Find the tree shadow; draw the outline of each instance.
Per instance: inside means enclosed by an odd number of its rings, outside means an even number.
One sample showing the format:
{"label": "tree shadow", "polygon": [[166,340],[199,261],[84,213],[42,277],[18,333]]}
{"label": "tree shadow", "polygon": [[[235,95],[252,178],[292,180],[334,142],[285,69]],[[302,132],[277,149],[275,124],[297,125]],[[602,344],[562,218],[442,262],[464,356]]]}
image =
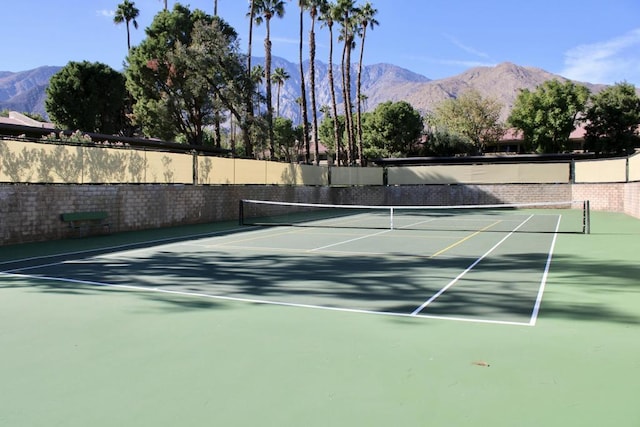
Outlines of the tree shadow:
{"label": "tree shadow", "polygon": [[159,162],[150,162],[144,151],[122,148],[104,147],[67,144],[38,143],[11,141],[0,141],[0,171],[14,183],[65,183],[69,184],[92,183],[96,184],[109,183],[140,183],[150,181],[164,183],[173,183],[176,179],[177,166],[173,164],[172,157],[168,154],[162,157]]}
{"label": "tree shadow", "polygon": [[[105,291],[130,292],[142,298],[165,303],[167,310],[205,310],[228,307],[224,299],[324,307],[408,315],[471,264],[477,258],[460,257],[429,259],[409,254],[389,256],[344,256],[329,254],[274,253],[268,250],[226,250],[209,244],[206,240],[196,239],[177,245],[119,253],[97,252],[89,256],[68,256],[38,268],[35,262],[26,269],[13,272],[28,274],[28,278],[0,277],[0,288],[27,287],[32,290],[79,295],[93,295]],[[640,323],[640,316],[624,310],[624,306],[615,305],[618,298],[640,298],[639,266],[623,262],[595,262],[577,255],[555,256],[550,273],[564,276],[557,285],[552,282],[546,291],[553,293],[554,286],[571,289],[571,300],[563,300],[559,294],[542,301],[541,317],[636,325]],[[447,317],[461,317],[480,320],[504,319],[527,323],[533,310],[538,287],[519,280],[519,274],[541,271],[541,256],[522,253],[493,256],[480,264],[484,272],[468,282],[460,281],[420,314]],[[62,279],[67,281],[46,280],[38,279],[38,275]],[[95,286],[90,283],[105,283],[110,287]],[[600,297],[594,304],[591,293]],[[612,292],[618,295],[611,299]]]}

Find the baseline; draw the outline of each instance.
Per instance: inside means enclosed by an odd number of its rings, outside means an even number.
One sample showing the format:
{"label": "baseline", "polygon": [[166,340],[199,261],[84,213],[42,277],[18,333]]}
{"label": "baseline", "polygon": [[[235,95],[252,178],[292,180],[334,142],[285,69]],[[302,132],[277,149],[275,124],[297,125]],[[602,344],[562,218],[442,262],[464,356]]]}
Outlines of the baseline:
{"label": "baseline", "polygon": [[328,306],[310,304],[292,303],[281,301],[272,301],[260,299],[234,297],[208,294],[204,293],[171,290],[154,287],[149,287],[130,285],[121,285],[94,281],[47,276],[40,276],[12,273],[0,272],[0,276],[7,276],[19,278],[35,280],[52,281],[82,285],[117,289],[150,293],[157,293],[187,297],[202,298],[234,302],[288,307],[331,311],[336,312],[363,314],[395,317],[428,319],[452,321],[471,323],[478,323],[517,326],[531,326],[530,323],[526,323],[510,321],[503,321],[487,319],[472,319],[447,316],[423,315],[416,315],[404,313]]}

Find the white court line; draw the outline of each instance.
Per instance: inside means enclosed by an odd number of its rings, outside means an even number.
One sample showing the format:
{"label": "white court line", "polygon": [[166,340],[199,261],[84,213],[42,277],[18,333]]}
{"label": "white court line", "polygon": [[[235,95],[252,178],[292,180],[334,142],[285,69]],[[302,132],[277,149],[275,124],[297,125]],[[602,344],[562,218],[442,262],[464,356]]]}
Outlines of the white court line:
{"label": "white court line", "polygon": [[352,242],[383,234],[387,233],[393,230],[389,229],[378,232],[357,237],[357,238],[350,239],[331,244],[316,248],[307,250],[306,252],[314,252],[323,250],[329,248]]}
{"label": "white court line", "polygon": [[411,315],[417,315],[425,308],[429,305],[455,284],[485,258],[490,254],[527,222],[535,215],[530,215],[513,230],[475,261],[456,277],[440,290],[411,313]]}
{"label": "white court line", "polygon": [[95,286],[133,291],[139,291],[153,293],[158,293],[188,297],[193,297],[235,302],[291,307],[351,313],[389,316],[398,317],[432,319],[474,323],[496,324],[518,326],[532,326],[528,323],[506,321],[490,320],[428,315],[415,315],[411,314],[381,311],[347,308],[316,305],[311,304],[291,303],[280,301],[273,301],[250,298],[233,297],[193,292],[178,291],[165,289],[130,285],[119,285],[93,281],[54,277],[48,276],[39,276],[0,272],[0,276],[7,276],[30,279],[63,282],[75,284]]}
{"label": "white court line", "polygon": [[549,251],[543,275],[537,296],[534,307],[529,324],[531,326],[535,326],[537,320],[541,305],[543,296],[545,289],[553,255],[554,250],[562,217],[562,215],[559,215],[556,227]]}
{"label": "white court line", "polygon": [[[237,227],[218,231],[191,235],[179,236],[153,240],[138,242],[112,246],[100,247],[91,249],[38,256],[0,262],[0,265],[11,264],[37,260],[61,257],[65,257],[75,255],[81,255],[104,251],[109,251],[142,245],[146,245],[188,239],[193,239],[210,236],[214,236],[225,233],[247,230],[247,227]],[[44,266],[48,266],[60,263],[45,264]],[[24,269],[15,269],[9,271],[15,271],[22,270]],[[149,249],[147,248],[141,248],[140,250]]]}
{"label": "white court line", "polygon": [[[440,296],[470,271],[482,260],[533,217],[532,214],[500,241],[436,294],[410,314],[370,310],[354,309],[262,300],[258,299],[210,295],[202,293],[193,292],[175,291],[164,289],[130,285],[121,285],[76,279],[20,274],[12,273],[16,271],[23,271],[47,266],[63,264],[65,261],[15,269],[6,271],[0,271],[0,275],[54,281],[148,292],[152,292],[242,302],[294,307],[320,309],[334,311],[383,315],[399,317],[406,317],[448,320],[464,322],[525,326],[535,326],[549,267],[545,268],[545,277],[541,286],[531,320],[525,323],[521,322],[492,320],[488,319],[475,319],[459,317],[428,315],[418,313]],[[241,227],[215,232],[205,233],[194,235],[182,236],[94,249],[44,256],[28,258],[12,262],[16,262],[90,253],[107,250],[125,248],[140,245],[211,236],[247,229],[247,227]],[[384,230],[379,232],[314,249],[306,252],[318,251],[330,247],[390,232],[391,230]],[[556,228],[556,235],[553,240],[551,252],[555,244],[559,222]],[[260,233],[272,231],[272,229],[253,230]],[[148,248],[141,248],[128,251],[148,250]],[[175,242],[176,246],[189,242]],[[551,257],[550,253],[548,261],[549,266]]]}

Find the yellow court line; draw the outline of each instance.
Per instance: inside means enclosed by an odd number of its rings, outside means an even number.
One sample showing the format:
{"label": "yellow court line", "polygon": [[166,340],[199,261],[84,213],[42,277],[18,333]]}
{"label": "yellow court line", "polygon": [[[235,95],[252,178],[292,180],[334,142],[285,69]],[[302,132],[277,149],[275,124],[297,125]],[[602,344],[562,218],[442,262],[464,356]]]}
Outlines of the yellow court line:
{"label": "yellow court line", "polygon": [[489,229],[503,221],[499,220],[463,238],[450,245],[439,251],[429,256],[430,259],[438,256],[463,243],[464,242]]}

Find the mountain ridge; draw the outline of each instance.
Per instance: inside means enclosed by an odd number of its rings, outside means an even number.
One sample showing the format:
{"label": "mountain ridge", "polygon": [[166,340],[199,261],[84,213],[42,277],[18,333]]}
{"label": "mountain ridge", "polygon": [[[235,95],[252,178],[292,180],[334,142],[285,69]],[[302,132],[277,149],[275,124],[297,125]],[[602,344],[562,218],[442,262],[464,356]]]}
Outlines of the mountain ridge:
{"label": "mountain ridge", "polygon": [[[391,101],[406,101],[423,114],[433,110],[440,101],[457,97],[466,90],[475,89],[484,97],[491,97],[503,104],[502,120],[507,118],[521,89],[533,90],[545,81],[555,79],[565,81],[569,79],[536,67],[522,66],[509,62],[505,62],[495,66],[474,67],[454,76],[434,80],[422,75],[392,64],[382,63],[364,66],[362,72],[362,93],[367,96],[363,106],[363,111],[371,111],[382,102]],[[46,117],[44,102],[46,95],[46,88],[51,77],[63,67],[43,66],[35,69],[19,72],[0,71],[0,110],[7,109],[15,111],[40,114]],[[279,57],[272,57],[272,68],[283,67],[290,76],[281,89],[280,115],[291,119],[296,123],[300,122],[299,106],[296,101],[300,95],[299,64],[291,62]],[[318,60],[315,65],[316,73],[316,96],[318,107],[331,105],[330,87],[328,81],[328,65]],[[334,76],[338,102],[342,103],[340,68],[334,64]],[[576,82],[584,85],[593,92],[598,92],[608,86],[583,82]],[[305,72],[305,79],[308,83],[309,62],[305,61],[303,65]],[[264,65],[264,58],[255,58],[254,65]],[[277,88],[273,87],[275,109]],[[357,69],[354,65],[353,69],[355,86],[355,74]],[[352,94],[355,99],[355,87]],[[306,97],[310,97],[308,89]]]}

